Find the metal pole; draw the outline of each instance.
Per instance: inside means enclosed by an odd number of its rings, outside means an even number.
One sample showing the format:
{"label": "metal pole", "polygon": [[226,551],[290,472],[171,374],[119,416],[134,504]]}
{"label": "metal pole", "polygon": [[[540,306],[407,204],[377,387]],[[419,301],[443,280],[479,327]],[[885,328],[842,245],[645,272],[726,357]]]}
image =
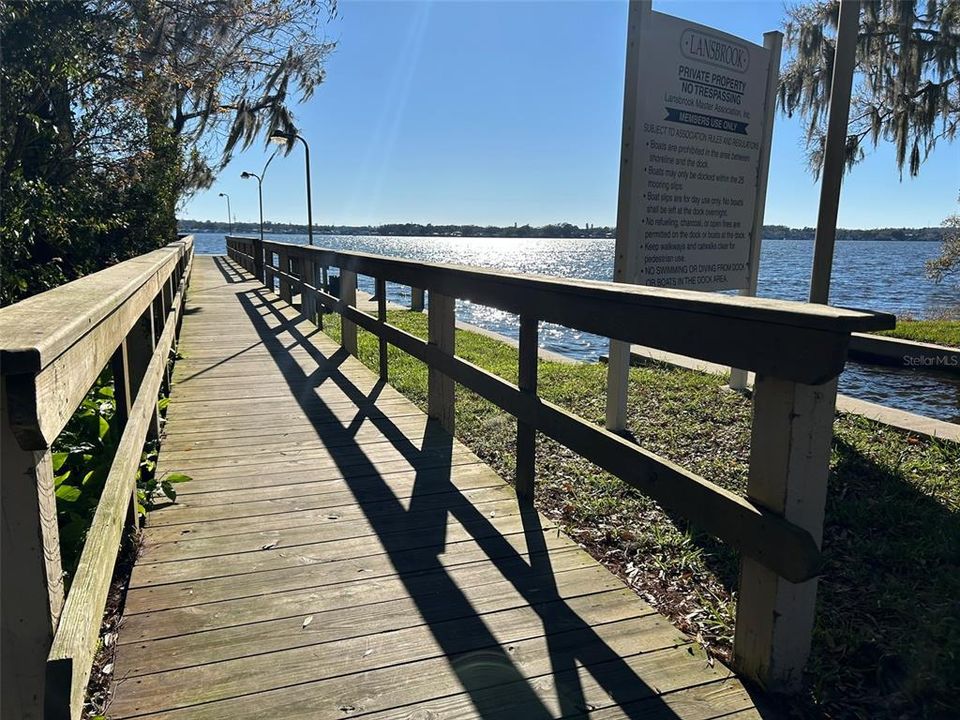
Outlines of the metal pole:
{"label": "metal pole", "polygon": [[[740,295],[752,297],[756,296],[760,262],[762,235],[772,142],[773,127],[775,116],[777,90],[781,57],[783,34],[778,31],[764,33],[764,46],[770,53],[769,60],[764,112],[764,126],[759,155],[757,183],[751,243],[748,287],[740,291]],[[731,368],[729,387],[736,390],[744,390],[747,386],[748,374],[745,369]]]}
{"label": "metal pole", "polygon": [[313,245],[312,197],[311,188],[310,161],[310,155],[309,146],[306,141],[302,136],[296,135],[303,142],[305,149],[306,177],[307,211],[308,209],[308,233],[309,245]]}
{"label": "metal pole", "polygon": [[846,155],[846,145],[849,113],[853,76],[855,68],[859,24],[860,0],[841,0],[839,14],[834,64],[832,79],[827,133],[822,171],[822,178],[809,301],[814,303],[828,304],[835,241],[839,200]]}
{"label": "metal pole", "polygon": [[222,192],[218,195],[226,199],[228,210],[228,231],[229,235],[233,236],[232,214],[230,202],[230,198],[228,194]]}
{"label": "metal pole", "polygon": [[259,206],[260,222],[260,240],[262,245],[264,239],[263,214],[262,187],[262,178],[257,175],[258,183]]}

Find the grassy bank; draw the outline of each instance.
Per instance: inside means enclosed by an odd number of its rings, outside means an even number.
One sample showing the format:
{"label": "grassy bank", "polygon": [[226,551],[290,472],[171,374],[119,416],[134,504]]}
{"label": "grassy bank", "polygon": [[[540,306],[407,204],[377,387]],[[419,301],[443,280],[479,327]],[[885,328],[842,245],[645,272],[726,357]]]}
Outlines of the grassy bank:
{"label": "grassy bank", "polygon": [[[842,415],[836,422],[825,536],[826,570],[820,585],[818,620],[804,701],[791,710],[797,716],[860,717],[947,716],[960,688],[960,452],[959,445],[912,437],[857,417]],[[541,436],[537,450],[537,506],[654,605],[719,658],[728,659],[732,639],[738,557],[735,552],[663,512],[655,503],[561,446]],[[749,400],[726,389],[721,378],[672,368],[646,367],[631,369],[629,425],[640,444],[733,491],[744,492],[749,452],[751,406]],[[505,478],[513,478],[516,420],[475,395],[458,387],[456,415],[458,437]],[[605,367],[540,362],[540,395],[597,423],[603,422]],[[457,330],[457,354],[515,383],[517,374],[517,350],[487,337]],[[426,369],[420,362],[390,347],[390,382],[423,408],[426,404]],[[389,321],[421,337],[426,337],[426,315],[392,310]],[[377,339],[361,330],[359,339],[360,357],[369,367],[377,367]],[[327,332],[338,338],[338,317],[326,317]]]}
{"label": "grassy bank", "polygon": [[960,320],[914,320],[898,318],[897,326],[894,330],[880,331],[877,334],[919,342],[930,343],[953,347],[960,347]]}

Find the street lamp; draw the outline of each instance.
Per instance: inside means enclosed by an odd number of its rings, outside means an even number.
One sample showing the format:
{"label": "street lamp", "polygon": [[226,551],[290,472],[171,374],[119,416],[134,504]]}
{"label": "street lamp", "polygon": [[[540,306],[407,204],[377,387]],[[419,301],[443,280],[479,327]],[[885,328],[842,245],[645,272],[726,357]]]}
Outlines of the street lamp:
{"label": "street lamp", "polygon": [[243,179],[256,178],[258,182],[259,206],[260,228],[260,239],[262,244],[264,239],[263,218],[262,184],[262,177],[254,173],[243,171],[240,176]]}
{"label": "street lamp", "polygon": [[230,198],[228,194],[220,192],[218,197],[222,197],[226,198],[227,205],[228,211],[228,220],[229,234],[233,235],[232,213],[230,206]]}
{"label": "street lamp", "polygon": [[259,205],[260,221],[260,236],[261,244],[264,240],[262,184],[266,171],[272,161],[276,155],[276,151],[268,160],[260,174],[245,171],[239,176],[243,179],[256,178],[258,182]]}
{"label": "street lamp", "polygon": [[304,138],[300,135],[296,133],[291,133],[277,130],[271,133],[269,137],[270,141],[275,142],[283,142],[288,143],[294,140],[298,139],[304,144],[305,150],[306,184],[307,205],[308,217],[308,234],[309,244],[313,245],[312,203],[311,190],[310,161],[309,146]]}

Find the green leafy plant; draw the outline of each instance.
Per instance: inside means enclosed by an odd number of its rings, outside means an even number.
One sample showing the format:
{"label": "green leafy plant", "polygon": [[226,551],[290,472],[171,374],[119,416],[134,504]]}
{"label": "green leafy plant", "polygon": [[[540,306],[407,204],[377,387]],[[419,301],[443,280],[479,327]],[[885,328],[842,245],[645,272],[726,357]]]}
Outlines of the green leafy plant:
{"label": "green leafy plant", "polygon": [[[123,431],[117,415],[113,379],[109,368],[103,371],[53,445],[52,459],[63,565],[66,572],[72,574],[76,567],[86,534],[94,515]],[[150,440],[145,446],[136,477],[138,513],[143,516],[160,502],[176,500],[175,485],[192,479],[181,473],[167,473],[159,477],[155,474],[159,445],[156,440]],[[165,410],[168,398],[160,398],[159,403],[161,411]]]}

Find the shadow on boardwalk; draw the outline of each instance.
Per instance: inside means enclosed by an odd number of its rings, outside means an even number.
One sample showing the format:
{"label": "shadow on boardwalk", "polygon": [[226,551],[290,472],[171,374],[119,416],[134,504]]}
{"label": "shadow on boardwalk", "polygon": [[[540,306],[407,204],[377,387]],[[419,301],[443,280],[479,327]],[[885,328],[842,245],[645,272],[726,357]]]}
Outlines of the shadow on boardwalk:
{"label": "shadow on boardwalk", "polygon": [[[613,649],[561,598],[550,578],[551,562],[539,516],[531,507],[520,508],[529,561],[501,536],[484,515],[450,481],[450,462],[445,462],[446,472],[418,470],[408,508],[395,496],[353,438],[365,420],[373,424],[415,468],[424,455],[450,461],[454,439],[431,420],[427,425],[422,446],[417,448],[390,419],[370,410],[385,385],[380,382],[366,395],[338,370],[349,355],[341,349],[328,358],[296,327],[304,318],[287,319],[280,310],[287,304],[271,298],[264,288],[241,293],[240,302],[295,397],[304,409],[309,402],[311,420],[385,550],[404,585],[480,718],[542,720],[555,717],[514,662],[512,645],[503,646],[441,562],[449,517],[456,519],[539,617],[548,648],[552,680],[562,717],[582,717],[591,713],[581,685],[579,668],[584,666],[628,718],[672,718],[677,716]],[[323,383],[334,383],[357,405],[357,413],[347,427],[309,391]],[[290,352],[296,348],[309,354],[319,367],[308,377]],[[229,282],[238,275],[227,263],[217,263]],[[354,485],[349,478],[364,476],[362,487]],[[377,512],[367,512],[374,499]],[[270,326],[265,320],[271,316],[277,324]]]}

